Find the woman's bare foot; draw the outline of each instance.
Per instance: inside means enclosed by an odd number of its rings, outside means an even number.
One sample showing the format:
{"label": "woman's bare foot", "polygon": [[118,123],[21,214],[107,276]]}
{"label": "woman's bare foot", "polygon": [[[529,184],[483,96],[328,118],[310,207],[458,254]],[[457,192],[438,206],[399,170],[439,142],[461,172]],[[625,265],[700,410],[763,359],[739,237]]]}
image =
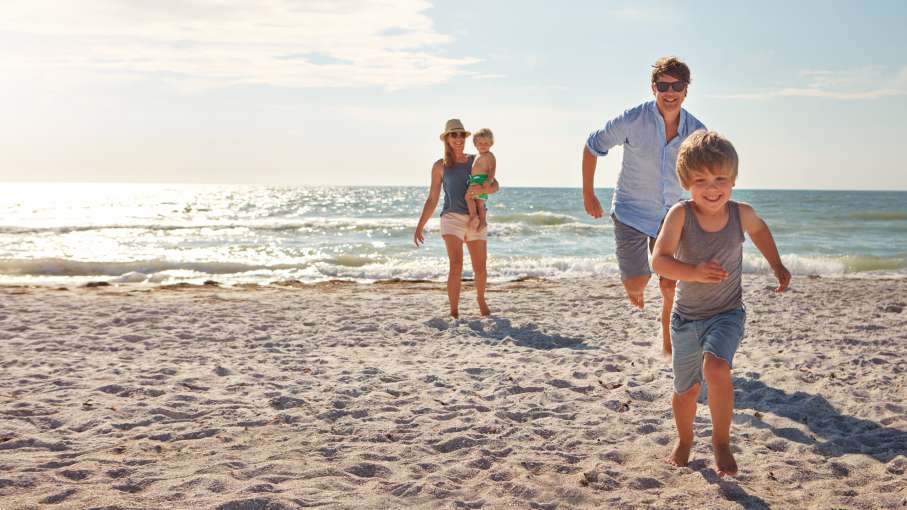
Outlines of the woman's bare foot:
{"label": "woman's bare foot", "polygon": [[489,308],[487,304],[484,300],[481,300],[477,303],[479,304],[480,312],[481,316],[487,316],[491,314],[490,308]]}
{"label": "woman's bare foot", "polygon": [[722,477],[728,476],[732,477],[737,475],[738,469],[736,462],[731,452],[729,444],[717,445],[719,444],[713,444],[713,448],[716,464],[716,470],[719,476]]}
{"label": "woman's bare foot", "polygon": [[683,467],[687,466],[692,446],[692,443],[684,443],[678,440],[671,454],[663,460],[667,463],[676,467]]}

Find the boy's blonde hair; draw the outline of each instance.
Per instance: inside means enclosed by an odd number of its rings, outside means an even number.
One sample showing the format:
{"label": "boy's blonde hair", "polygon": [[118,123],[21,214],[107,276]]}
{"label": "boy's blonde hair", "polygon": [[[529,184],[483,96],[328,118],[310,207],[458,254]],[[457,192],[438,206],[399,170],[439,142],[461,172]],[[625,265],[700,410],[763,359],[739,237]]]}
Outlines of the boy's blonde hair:
{"label": "boy's blonde hair", "polygon": [[685,139],[679,149],[676,166],[676,170],[681,184],[684,189],[689,189],[693,172],[706,172],[713,175],[728,175],[734,183],[738,173],[738,155],[731,142],[715,131],[697,130]]}
{"label": "boy's blonde hair", "polygon": [[473,141],[477,138],[484,138],[489,140],[493,146],[494,142],[494,136],[491,130],[487,128],[482,128],[473,133]]}

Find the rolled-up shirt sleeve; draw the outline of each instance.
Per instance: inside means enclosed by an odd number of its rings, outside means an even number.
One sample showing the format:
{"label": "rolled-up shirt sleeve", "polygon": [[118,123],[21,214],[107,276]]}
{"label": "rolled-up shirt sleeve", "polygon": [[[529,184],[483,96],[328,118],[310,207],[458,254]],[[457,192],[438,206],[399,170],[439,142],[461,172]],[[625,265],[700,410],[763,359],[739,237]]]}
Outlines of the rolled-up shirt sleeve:
{"label": "rolled-up shirt sleeve", "polygon": [[628,110],[621,115],[608,121],[604,127],[591,133],[587,140],[586,145],[590,152],[600,157],[606,155],[611,148],[617,145],[622,145],[627,138],[628,128],[633,116],[633,110]]}

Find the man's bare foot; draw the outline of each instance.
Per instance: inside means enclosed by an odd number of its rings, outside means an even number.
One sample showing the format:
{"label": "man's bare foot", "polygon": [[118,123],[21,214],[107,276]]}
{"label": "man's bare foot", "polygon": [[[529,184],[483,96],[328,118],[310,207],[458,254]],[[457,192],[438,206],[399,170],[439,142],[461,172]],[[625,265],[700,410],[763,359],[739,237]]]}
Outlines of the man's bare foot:
{"label": "man's bare foot", "polygon": [[731,452],[729,444],[717,445],[713,443],[713,448],[716,464],[716,470],[719,476],[722,477],[728,476],[733,477],[737,475],[738,469],[736,462]]}
{"label": "man's bare foot", "polygon": [[637,294],[628,292],[627,294],[630,301],[632,305],[639,309],[644,309],[644,294],[641,292]]}
{"label": "man's bare foot", "polygon": [[683,467],[687,466],[692,446],[692,443],[686,444],[678,440],[671,454],[663,460],[667,463],[676,467]]}
{"label": "man's bare foot", "polygon": [[662,356],[669,361],[672,359],[672,348],[670,340],[663,339],[662,352]]}
{"label": "man's bare foot", "polygon": [[479,305],[481,316],[487,316],[491,314],[491,313],[490,309],[485,301],[479,301]]}
{"label": "man's bare foot", "polygon": [[457,319],[459,318],[459,314],[457,309],[451,309],[450,314],[451,317],[455,319]]}

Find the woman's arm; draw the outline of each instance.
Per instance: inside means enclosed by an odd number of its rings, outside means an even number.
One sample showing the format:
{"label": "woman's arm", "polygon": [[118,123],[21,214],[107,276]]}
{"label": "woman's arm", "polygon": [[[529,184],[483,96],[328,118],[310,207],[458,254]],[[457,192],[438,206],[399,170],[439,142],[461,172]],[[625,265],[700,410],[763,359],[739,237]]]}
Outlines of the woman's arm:
{"label": "woman's arm", "polygon": [[679,245],[686,214],[683,204],[676,204],[668,213],[654,247],[652,264],[653,270],[660,275],[671,280],[686,281],[694,281],[706,283],[717,283],[727,278],[728,274],[722,266],[715,261],[704,262],[694,266],[677,260],[674,256]]}
{"label": "woman's arm", "polygon": [[443,174],[443,160],[439,160],[433,166],[431,172],[431,183],[429,193],[425,203],[413,236],[414,243],[417,247],[424,242],[423,230],[427,222],[434,212],[437,206],[439,200]]}

